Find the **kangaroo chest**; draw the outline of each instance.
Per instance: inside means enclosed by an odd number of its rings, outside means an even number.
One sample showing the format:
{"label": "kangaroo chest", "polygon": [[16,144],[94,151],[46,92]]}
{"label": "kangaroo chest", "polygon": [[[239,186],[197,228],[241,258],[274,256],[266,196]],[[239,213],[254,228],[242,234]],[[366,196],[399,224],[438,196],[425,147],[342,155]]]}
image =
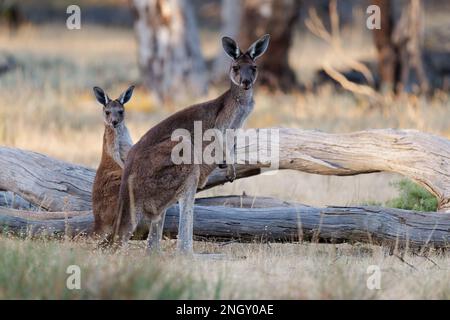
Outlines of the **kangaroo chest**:
{"label": "kangaroo chest", "polygon": [[253,109],[254,104],[253,100],[245,104],[239,104],[237,108],[236,109],[235,115],[230,127],[233,129],[241,128],[243,125],[245,121]]}
{"label": "kangaroo chest", "polygon": [[244,102],[238,100],[234,100],[231,104],[227,106],[222,115],[220,123],[217,124],[217,128],[222,131],[224,131],[227,129],[237,129],[242,127],[246,119],[253,109],[254,104],[252,100]]}
{"label": "kangaroo chest", "polygon": [[119,166],[123,167],[125,161],[132,144],[131,138],[127,129],[124,125],[123,127],[116,128],[109,133],[107,138],[110,142],[107,145],[109,154]]}
{"label": "kangaroo chest", "polygon": [[126,127],[125,127],[122,132],[118,137],[118,152],[122,161],[125,162],[127,156],[132,144],[131,138],[128,131]]}

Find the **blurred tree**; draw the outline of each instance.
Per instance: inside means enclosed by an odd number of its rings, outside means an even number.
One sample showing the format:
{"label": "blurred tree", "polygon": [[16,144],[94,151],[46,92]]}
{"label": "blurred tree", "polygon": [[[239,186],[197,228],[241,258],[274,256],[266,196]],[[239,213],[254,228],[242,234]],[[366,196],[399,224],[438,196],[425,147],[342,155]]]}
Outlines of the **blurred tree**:
{"label": "blurred tree", "polygon": [[409,84],[411,71],[415,72],[415,79],[418,84],[421,91],[423,92],[427,92],[429,88],[428,80],[426,75],[422,57],[422,50],[424,35],[424,19],[422,1],[420,0],[411,0],[402,8],[402,12],[392,36],[393,41],[398,48],[399,52],[399,59],[401,63],[401,72],[398,84],[396,90],[399,92],[406,88]]}
{"label": "blurred tree", "polygon": [[[227,36],[232,38],[237,39],[239,35],[240,24],[242,12],[242,4],[239,2],[242,0],[222,0],[221,14],[222,24],[222,28],[221,32],[222,36]],[[216,58],[213,62],[213,69],[211,75],[212,80],[216,82],[223,80],[227,72],[227,68],[229,65],[230,57],[222,50],[220,50]]]}
{"label": "blurred tree", "polygon": [[138,41],[138,59],[144,85],[148,88],[158,103],[170,103],[184,99],[190,96],[206,94],[207,86],[206,68],[201,51],[197,26],[191,0],[130,0],[135,18],[134,26]]}
{"label": "blurred tree", "polygon": [[[260,64],[260,69],[259,82],[271,89],[287,92],[298,87],[298,83],[294,72],[289,65],[288,53],[293,41],[294,25],[299,20],[301,0],[222,0],[222,13],[223,25],[222,34],[238,38],[238,41],[241,46],[248,46],[259,37],[266,33],[271,34],[271,42],[267,54],[261,58]],[[224,56],[219,56],[215,63],[214,79],[220,77],[221,73],[226,71],[223,67]]]}
{"label": "blurred tree", "polygon": [[8,0],[0,0],[0,21],[4,20],[7,22],[9,29],[11,35],[14,35],[24,21],[25,20],[19,5],[16,1]]}
{"label": "blurred tree", "polygon": [[377,49],[378,61],[378,68],[380,76],[380,87],[381,91],[392,91],[397,81],[399,70],[399,64],[397,50],[392,41],[391,37],[394,27],[394,18],[392,13],[390,0],[374,0],[374,4],[380,6],[381,18],[380,16],[381,24],[381,28],[373,31],[375,45]]}
{"label": "blurred tree", "polygon": [[423,63],[422,56],[423,28],[423,10],[421,0],[400,1],[382,0],[374,0],[373,3],[379,6],[381,10],[381,29],[374,29],[374,40],[378,54],[378,66],[381,80],[380,89],[383,91],[394,91],[398,93],[409,87],[411,80],[411,70],[415,71],[416,80],[422,92],[428,91],[429,86]]}

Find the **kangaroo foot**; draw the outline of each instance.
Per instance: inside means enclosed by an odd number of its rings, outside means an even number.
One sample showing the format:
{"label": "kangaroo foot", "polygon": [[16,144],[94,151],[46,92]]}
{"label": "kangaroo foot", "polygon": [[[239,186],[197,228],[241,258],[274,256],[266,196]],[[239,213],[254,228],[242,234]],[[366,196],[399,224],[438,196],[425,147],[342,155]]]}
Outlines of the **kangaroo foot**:
{"label": "kangaroo foot", "polygon": [[232,165],[228,165],[227,169],[226,178],[227,178],[229,182],[233,182],[236,178],[236,169],[234,164]]}
{"label": "kangaroo foot", "polygon": [[177,250],[178,254],[185,255],[189,256],[194,254],[193,251],[193,243],[191,242],[187,242],[178,240]]}

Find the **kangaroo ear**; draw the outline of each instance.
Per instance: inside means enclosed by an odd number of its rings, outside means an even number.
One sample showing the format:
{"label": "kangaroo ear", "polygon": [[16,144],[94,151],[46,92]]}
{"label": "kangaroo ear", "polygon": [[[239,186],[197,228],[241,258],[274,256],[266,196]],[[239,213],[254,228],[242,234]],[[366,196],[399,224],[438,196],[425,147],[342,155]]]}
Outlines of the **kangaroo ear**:
{"label": "kangaroo ear", "polygon": [[228,56],[229,56],[234,60],[238,58],[242,53],[237,44],[232,38],[228,37],[223,37],[222,40],[222,44],[223,48]]}
{"label": "kangaroo ear", "polygon": [[259,39],[251,45],[247,51],[247,52],[252,59],[255,60],[261,56],[265,53],[268,47],[270,39],[270,35],[266,34]]}
{"label": "kangaroo ear", "polygon": [[98,102],[103,105],[106,106],[106,105],[110,100],[106,93],[100,88],[98,87],[94,87],[93,90],[95,95]]}
{"label": "kangaroo ear", "polygon": [[135,87],[136,86],[132,85],[126,91],[121,94],[118,100],[123,105],[129,101],[132,95],[133,91]]}

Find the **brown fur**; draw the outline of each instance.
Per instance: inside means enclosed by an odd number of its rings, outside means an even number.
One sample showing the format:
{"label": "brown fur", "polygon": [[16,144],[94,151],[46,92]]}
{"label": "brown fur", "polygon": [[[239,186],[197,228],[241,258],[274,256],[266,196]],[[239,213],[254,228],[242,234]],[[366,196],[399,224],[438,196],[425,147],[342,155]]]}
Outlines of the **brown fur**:
{"label": "brown fur", "polygon": [[107,125],[105,125],[105,130],[103,140],[103,150],[100,164],[97,170],[94,182],[92,194],[93,212],[95,221],[94,224],[94,231],[97,235],[101,235],[111,233],[114,217],[117,211],[118,197],[121,179],[123,170],[110,154],[110,146],[114,144],[114,140],[116,139],[114,129]]}
{"label": "brown fur", "polygon": [[[168,207],[183,199],[179,206],[189,208],[193,205],[193,195],[197,189],[205,184],[210,173],[216,168],[218,164],[209,165],[203,164],[184,164],[176,165],[172,162],[171,155],[173,148],[180,142],[171,140],[172,133],[178,129],[187,129],[191,135],[191,141],[194,141],[194,121],[201,121],[203,132],[209,129],[218,129],[224,133],[226,129],[236,129],[241,127],[244,121],[252,110],[254,105],[252,87],[257,76],[256,65],[251,55],[256,51],[250,49],[247,53],[241,54],[235,58],[230,69],[231,87],[228,91],[216,99],[189,107],[172,115],[148,131],[130,150],[125,166],[120,189],[120,206],[115,226],[115,233],[123,243],[127,241],[131,235],[140,219],[145,218],[154,223],[163,218]],[[179,232],[192,237],[192,219],[187,219],[189,226],[182,226],[181,218]],[[182,250],[192,250],[191,242],[185,240],[186,244]],[[230,53],[235,55],[236,51],[231,44]],[[203,148],[208,144],[204,143]]]}
{"label": "brown fur", "polygon": [[95,176],[92,193],[92,200],[94,220],[94,233],[98,236],[102,237],[110,235],[113,230],[112,225],[118,209],[118,197],[123,169],[124,163],[132,144],[130,136],[124,122],[124,105],[131,97],[134,86],[130,86],[117,100],[111,100],[101,88],[95,87],[94,92],[99,103],[103,104],[103,116],[105,127],[103,138],[103,145],[101,161]]}
{"label": "brown fur", "polygon": [[[120,193],[120,198],[123,203],[120,224],[124,229],[119,233],[121,237],[128,237],[130,232],[134,231],[135,226],[131,226],[130,197],[130,185],[132,185],[132,193],[135,201],[134,206],[136,210],[137,220],[144,217],[152,221],[159,219],[161,214],[169,207],[177,202],[188,186],[185,183],[190,175],[198,175],[197,183],[200,187],[205,184],[210,173],[215,169],[217,165],[195,164],[189,164],[173,165],[171,158],[172,148],[180,142],[171,140],[172,132],[177,129],[187,129],[191,134],[193,139],[194,121],[202,121],[202,130],[216,128],[224,130],[228,128],[239,128],[242,120],[235,118],[241,114],[247,116],[253,108],[253,101],[250,90],[247,94],[233,85],[234,89],[229,90],[217,99],[204,103],[192,106],[174,114],[151,129],[131,148],[125,166]],[[248,104],[242,108],[236,99],[243,94],[242,101]]]}

